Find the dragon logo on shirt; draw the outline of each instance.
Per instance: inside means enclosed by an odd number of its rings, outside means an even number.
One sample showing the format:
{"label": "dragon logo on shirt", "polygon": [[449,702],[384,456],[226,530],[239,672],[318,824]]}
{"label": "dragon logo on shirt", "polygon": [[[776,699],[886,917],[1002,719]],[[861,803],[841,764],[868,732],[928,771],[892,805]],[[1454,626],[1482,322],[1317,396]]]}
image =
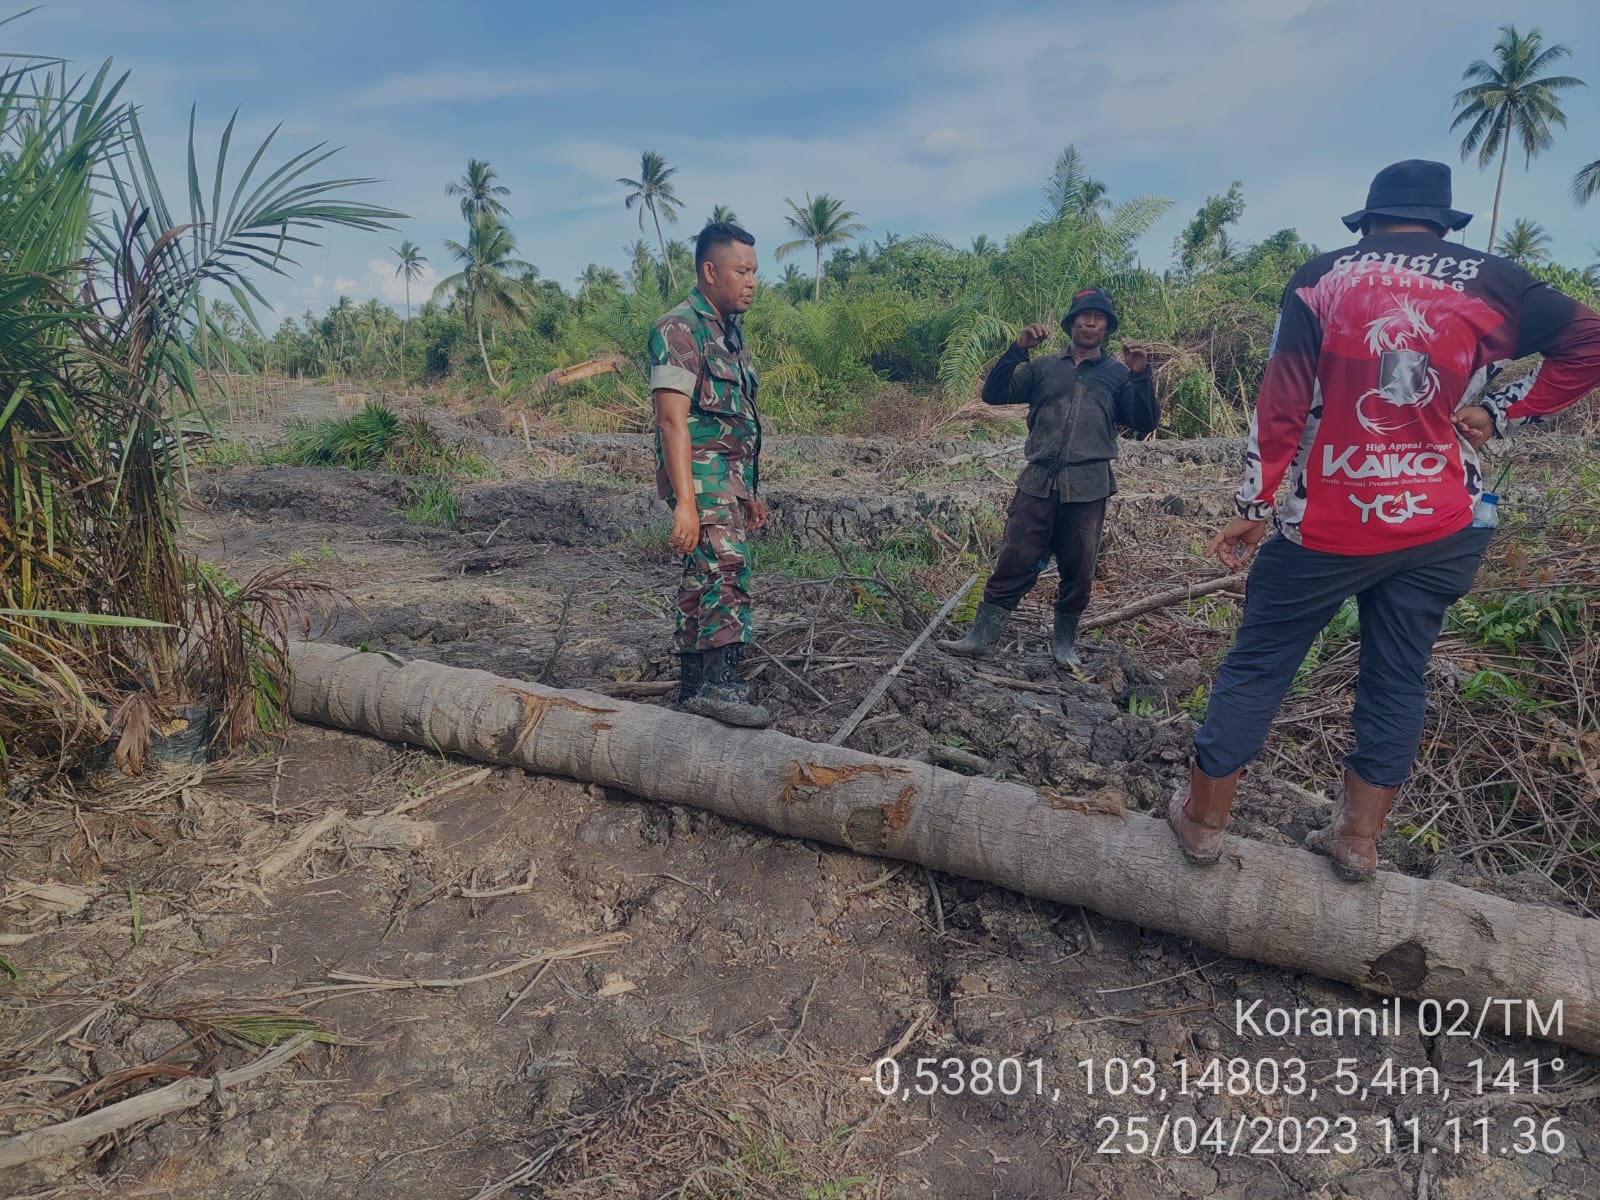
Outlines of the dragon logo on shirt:
{"label": "dragon logo on shirt", "polygon": [[1428,352],[1410,349],[1413,340],[1432,338],[1436,332],[1422,306],[1408,296],[1401,296],[1392,311],[1368,323],[1366,330],[1366,345],[1378,358],[1378,386],[1363,393],[1356,403],[1356,415],[1363,428],[1375,436],[1392,436],[1418,418],[1421,409],[1434,399],[1440,388],[1439,374],[1431,367]]}

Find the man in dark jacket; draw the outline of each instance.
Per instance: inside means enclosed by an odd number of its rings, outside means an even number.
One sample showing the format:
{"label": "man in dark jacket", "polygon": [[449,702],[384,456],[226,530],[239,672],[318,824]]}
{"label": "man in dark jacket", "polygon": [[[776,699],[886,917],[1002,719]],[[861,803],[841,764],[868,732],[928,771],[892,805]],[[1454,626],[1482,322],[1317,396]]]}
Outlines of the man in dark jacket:
{"label": "man in dark jacket", "polygon": [[[1359,605],[1360,657],[1352,720],[1355,736],[1332,822],[1306,839],[1348,881],[1371,880],[1377,868],[1376,838],[1418,751],[1426,707],[1425,670],[1447,608],[1470,589],[1494,529],[1474,526],[1474,506],[1484,492],[1476,448],[1486,440],[1570,405],[1600,384],[1600,317],[1506,259],[1444,239],[1471,219],[1451,206],[1450,169],[1441,163],[1407,159],[1377,173],[1363,208],[1342,219],[1361,241],[1310,260],[1290,281],[1283,296],[1275,342],[1254,412],[1236,515],[1208,548],[1232,569],[1241,568],[1274,519],[1278,532],[1262,546],[1249,576],[1243,621],[1211,693],[1189,778],[1170,801],[1168,816],[1187,858],[1202,865],[1216,863],[1241,770],[1262,748],[1278,707],[1314,639],[1349,596]],[[1545,357],[1537,371],[1506,387],[1488,386],[1505,364],[1535,352]],[[1291,485],[1281,502],[1276,493],[1286,476]]]}
{"label": "man in dark jacket", "polygon": [[990,372],[981,391],[985,404],[1028,404],[1024,468],[1010,506],[1002,549],[967,637],[938,644],[955,654],[990,654],[1009,617],[1054,554],[1061,575],[1054,622],[1053,655],[1058,664],[1072,668],[1080,662],[1074,645],[1081,615],[1088,602],[1108,499],[1116,490],[1110,462],[1117,457],[1117,425],[1143,433],[1154,431],[1161,417],[1144,345],[1126,342],[1120,362],[1106,355],[1103,344],[1119,325],[1108,293],[1094,286],[1078,292],[1061,323],[1071,342],[1064,354],[1029,362],[1030,351],[1050,335],[1045,324],[1029,324]]}

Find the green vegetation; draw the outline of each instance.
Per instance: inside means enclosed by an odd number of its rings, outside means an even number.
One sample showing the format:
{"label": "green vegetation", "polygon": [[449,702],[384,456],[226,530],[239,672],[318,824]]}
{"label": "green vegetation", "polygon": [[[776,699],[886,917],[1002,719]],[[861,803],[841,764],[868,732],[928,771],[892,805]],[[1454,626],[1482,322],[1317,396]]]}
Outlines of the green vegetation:
{"label": "green vegetation", "polygon": [[[1228,233],[1245,203],[1238,187],[1204,205],[1172,268],[1158,272],[1136,262],[1132,247],[1171,204],[1150,196],[1111,204],[1106,184],[1090,179],[1070,146],[1047,183],[1040,218],[1002,242],[982,236],[963,249],[934,238],[887,235],[873,244],[844,244],[861,227],[838,197],[811,194],[787,216],[798,237],[777,251],[812,248],[817,269],[808,275],[790,263],[782,278],[761,289],[745,324],[773,428],[786,432],[902,432],[938,428],[972,400],[985,369],[1026,322],[1057,319],[1077,287],[1090,280],[1108,284],[1119,297],[1124,335],[1156,342],[1161,389],[1173,399],[1169,427],[1181,434],[1238,431],[1266,358],[1280,289],[1312,249],[1288,229],[1254,246],[1240,245]],[[325,313],[286,320],[266,343],[247,324],[235,331],[229,359],[243,368],[297,374],[500,387],[569,427],[605,431],[647,428],[650,418],[645,348],[650,326],[692,283],[692,250],[663,236],[659,225],[677,216],[672,167],[647,152],[637,179],[623,179],[632,208],[656,223],[657,247],[635,241],[626,272],[591,263],[568,291],[518,258],[502,212],[474,206],[466,242],[445,246],[459,267],[409,319],[344,298]],[[622,368],[547,392],[541,382],[555,368],[620,355]],[[395,251],[399,275],[420,270],[418,248],[405,243]],[[477,185],[452,184],[463,196],[493,182],[480,168]]]}
{"label": "green vegetation", "polygon": [[458,495],[451,485],[443,481],[411,484],[413,503],[404,510],[402,515],[414,524],[455,529],[459,524],[460,516]]}
{"label": "green vegetation", "polygon": [[837,582],[849,592],[855,617],[868,620],[891,620],[904,616],[911,604],[936,605],[938,601],[926,578],[927,572],[948,567],[946,552],[928,535],[909,534],[892,537],[871,548],[853,542],[835,543],[837,551],[820,539],[779,529],[764,539],[751,541],[752,568],[755,576],[781,575],[798,580]]}
{"label": "green vegetation", "polygon": [[[1157,196],[1116,197],[1114,185],[1091,177],[1074,146],[1059,154],[1035,221],[1003,238],[980,235],[964,248],[927,236],[852,241],[866,229],[841,197],[808,193],[783,215],[794,239],[759,250],[769,270],[795,251],[812,250],[810,274],[791,261],[761,288],[745,323],[771,426],[780,432],[924,434],[943,427],[964,435],[995,428],[969,408],[987,368],[1027,322],[1055,323],[1078,287],[1102,283],[1118,298],[1121,337],[1149,342],[1166,413],[1164,435],[1240,435],[1266,364],[1277,307],[1287,280],[1317,249],[1288,228],[1247,244],[1235,232],[1246,207],[1246,186],[1237,179],[1199,205],[1164,264],[1140,262],[1133,248],[1174,201]],[[444,245],[461,269],[436,287],[433,298],[403,322],[385,307],[342,299],[325,313],[287,320],[266,343],[246,322],[233,327],[222,363],[300,375],[374,378],[500,389],[572,429],[603,431],[647,429],[651,418],[645,350],[649,328],[693,285],[693,249],[663,233],[680,215],[675,168],[655,151],[644,151],[636,177],[618,178],[641,232],[624,271],[591,262],[568,291],[519,259],[492,166],[477,159],[447,192],[460,198],[469,238]],[[1522,216],[1500,235],[1500,199],[1512,141],[1527,161],[1550,146],[1566,120],[1559,97],[1583,81],[1547,70],[1569,50],[1507,25],[1488,59],[1472,62],[1454,99],[1462,153],[1501,170],[1488,235],[1498,249],[1587,304],[1600,303],[1600,263],[1586,268],[1549,261],[1549,236],[1537,221]],[[558,388],[543,385],[550,371],[599,358],[621,358],[622,366]],[[1600,190],[1600,163],[1591,163],[1574,179],[1573,196],[1581,203]],[[425,259],[409,241],[396,249],[397,273],[415,279]],[[712,219],[732,219],[731,211],[717,205]]]}
{"label": "green vegetation", "polygon": [[494,465],[480,455],[447,447],[421,418],[402,419],[387,406],[369,400],[362,411],[347,418],[330,418],[293,425],[279,459],[292,465],[338,467],[362,470],[386,470],[412,476],[461,476],[486,479],[495,475]]}
{"label": "green vegetation", "polygon": [[[115,736],[117,762],[137,771],[162,712],[203,701],[218,714],[218,743],[235,748],[271,723],[279,707],[289,605],[306,598],[306,589],[277,574],[237,584],[222,578],[179,548],[180,421],[209,419],[197,401],[197,372],[248,365],[236,353],[261,298],[252,271],[285,272],[312,232],[335,225],[375,231],[400,214],[351,199],[350,188],[369,181],[317,177],[329,153],[316,148],[274,161],[271,135],[247,157],[230,156],[235,122],[229,121],[215,150],[202,150],[190,128],[184,210],[177,214],[162,191],[133,106],[110,65],[74,81],[57,60],[20,56],[0,76],[0,369],[0,487],[5,569],[0,575],[0,766],[21,755],[49,772],[70,767],[92,748]],[[202,286],[230,299],[203,305]]]}

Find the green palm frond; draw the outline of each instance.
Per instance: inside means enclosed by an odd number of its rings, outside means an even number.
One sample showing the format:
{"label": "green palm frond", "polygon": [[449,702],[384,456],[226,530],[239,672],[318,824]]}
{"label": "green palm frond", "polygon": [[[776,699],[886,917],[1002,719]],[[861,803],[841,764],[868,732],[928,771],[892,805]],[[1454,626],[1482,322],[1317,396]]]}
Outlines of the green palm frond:
{"label": "green palm frond", "polygon": [[980,377],[984,370],[1015,337],[1020,326],[990,312],[968,308],[954,317],[938,363],[939,384],[947,395],[967,399],[975,395]]}
{"label": "green palm frond", "polygon": [[1600,194],[1600,158],[1587,164],[1578,171],[1573,180],[1572,191],[1574,201],[1581,205]]}
{"label": "green palm frond", "polygon": [[[398,215],[349,194],[367,180],[319,177],[330,152],[318,147],[270,164],[276,130],[237,168],[229,162],[236,122],[228,120],[217,147],[202,154],[192,112],[181,216],[163,193],[136,114],[108,63],[93,75],[69,79],[58,61],[12,57],[0,76],[0,401],[0,554],[0,757],[19,748],[69,767],[72,756],[105,735],[106,717],[133,691],[160,705],[211,697],[224,709],[253,705],[247,658],[262,687],[282,682],[282,668],[246,650],[239,631],[258,609],[201,614],[195,563],[179,545],[179,489],[184,470],[178,417],[198,409],[194,372],[234,354],[233,343],[261,297],[255,282],[262,271],[284,273],[294,251],[329,226],[376,230]],[[234,747],[253,730],[248,718],[230,719],[225,741]],[[222,672],[194,670],[197,653],[232,665]],[[214,285],[230,297],[213,304],[201,301],[203,286]],[[269,588],[248,603],[275,604]]]}

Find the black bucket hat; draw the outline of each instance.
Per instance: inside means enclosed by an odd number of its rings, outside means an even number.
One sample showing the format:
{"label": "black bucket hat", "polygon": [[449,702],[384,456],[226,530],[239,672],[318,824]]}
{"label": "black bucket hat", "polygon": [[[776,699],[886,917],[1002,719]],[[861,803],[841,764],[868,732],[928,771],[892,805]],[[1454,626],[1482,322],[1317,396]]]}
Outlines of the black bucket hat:
{"label": "black bucket hat", "polygon": [[1097,287],[1089,287],[1076,292],[1071,305],[1061,321],[1062,330],[1070,333],[1073,318],[1081,312],[1092,310],[1099,311],[1107,316],[1107,336],[1114,334],[1119,324],[1110,296],[1104,289]]}
{"label": "black bucket hat", "polygon": [[1349,230],[1356,231],[1367,216],[1378,215],[1430,222],[1450,231],[1459,230],[1470,222],[1472,215],[1452,208],[1451,169],[1445,163],[1413,159],[1394,163],[1382,169],[1373,179],[1364,208],[1341,218]]}

